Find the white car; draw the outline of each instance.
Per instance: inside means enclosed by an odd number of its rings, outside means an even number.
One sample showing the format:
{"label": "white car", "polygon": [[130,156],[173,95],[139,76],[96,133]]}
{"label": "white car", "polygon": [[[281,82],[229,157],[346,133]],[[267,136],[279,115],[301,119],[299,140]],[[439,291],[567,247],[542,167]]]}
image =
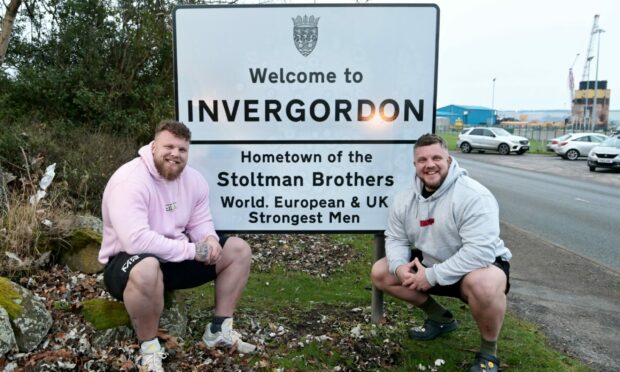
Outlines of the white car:
{"label": "white car", "polygon": [[557,154],[568,160],[576,160],[580,157],[587,157],[591,149],[598,145],[608,137],[599,133],[573,133],[567,138],[559,142],[555,150]]}
{"label": "white car", "polygon": [[513,152],[520,155],[529,150],[529,141],[527,138],[513,135],[502,128],[486,127],[465,128],[458,136],[457,145],[463,153],[468,153],[474,150],[478,150],[482,151],[489,150],[496,151],[503,155],[507,155]]}
{"label": "white car", "polygon": [[587,162],[590,171],[594,172],[597,167],[604,168],[620,168],[620,135],[616,135],[603,141],[599,146],[594,147],[589,153]]}
{"label": "white car", "polygon": [[547,141],[546,145],[547,151],[551,152],[555,152],[560,142],[567,139],[571,136],[570,132],[569,134],[565,134],[559,137],[554,138]]}

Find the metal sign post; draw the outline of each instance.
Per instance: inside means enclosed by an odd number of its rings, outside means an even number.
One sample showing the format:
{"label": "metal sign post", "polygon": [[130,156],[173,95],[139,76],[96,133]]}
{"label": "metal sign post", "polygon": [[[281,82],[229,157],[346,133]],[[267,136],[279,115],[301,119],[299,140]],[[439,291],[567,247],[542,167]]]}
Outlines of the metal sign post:
{"label": "metal sign post", "polygon": [[[372,322],[377,323],[381,322],[384,318],[383,292],[377,289],[373,285],[372,292],[372,301],[371,305],[372,309],[372,313],[371,318]],[[385,256],[385,236],[382,234],[376,234],[374,240],[374,263]]]}

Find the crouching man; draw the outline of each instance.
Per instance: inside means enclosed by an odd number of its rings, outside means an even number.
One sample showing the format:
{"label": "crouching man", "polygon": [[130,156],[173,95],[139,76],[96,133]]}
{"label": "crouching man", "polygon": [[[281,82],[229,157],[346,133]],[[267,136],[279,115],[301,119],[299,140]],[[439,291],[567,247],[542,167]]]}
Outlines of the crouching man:
{"label": "crouching man", "polygon": [[416,173],[413,187],[397,195],[390,209],[388,225],[386,232],[386,257],[376,262],[372,269],[372,281],[376,288],[419,307],[427,316],[423,326],[409,330],[409,337],[415,340],[426,341],[455,330],[458,325],[452,313],[436,301],[433,296],[447,296],[459,298],[467,303],[480,331],[481,341],[480,352],[476,354],[471,371],[498,371],[500,362],[497,356],[497,343],[506,309],[506,298],[509,288],[509,262],[511,253],[500,238],[499,213],[497,202],[489,190],[471,178],[466,173],[449,154],[446,141],[434,134],[427,134],[420,137],[414,147],[414,162]]}

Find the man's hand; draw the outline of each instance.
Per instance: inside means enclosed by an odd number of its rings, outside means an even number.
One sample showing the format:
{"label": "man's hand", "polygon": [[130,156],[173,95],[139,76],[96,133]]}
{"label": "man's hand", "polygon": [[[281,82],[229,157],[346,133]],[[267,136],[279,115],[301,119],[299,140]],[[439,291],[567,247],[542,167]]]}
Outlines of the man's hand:
{"label": "man's hand", "polygon": [[432,287],[426,278],[425,272],[425,268],[419,261],[417,257],[414,260],[407,264],[399,266],[396,270],[397,276],[401,282],[401,285],[410,289],[419,291],[423,292],[426,291]]}
{"label": "man's hand", "polygon": [[207,239],[196,243],[196,251],[195,260],[202,262],[208,265],[212,265],[216,263],[221,258],[221,254],[222,248],[220,245],[218,240],[212,236],[207,237]]}

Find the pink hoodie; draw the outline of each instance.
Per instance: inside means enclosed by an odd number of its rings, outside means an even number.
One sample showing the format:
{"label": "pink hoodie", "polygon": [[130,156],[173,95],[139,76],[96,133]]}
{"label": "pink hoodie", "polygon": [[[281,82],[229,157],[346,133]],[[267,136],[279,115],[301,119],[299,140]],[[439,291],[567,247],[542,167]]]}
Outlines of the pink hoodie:
{"label": "pink hoodie", "polygon": [[152,143],[141,148],[138,157],[120,167],[108,181],[102,198],[102,211],[104,228],[102,245],[99,255],[99,261],[104,264],[108,262],[109,258],[121,252],[130,254],[149,253],[156,255],[160,260],[175,262],[195,259],[195,244],[189,241],[198,242],[210,236],[218,237],[215,231],[208,200],[209,188],[204,176],[187,165],[177,179],[169,181],[161,177],[156,168],[151,150]]}

